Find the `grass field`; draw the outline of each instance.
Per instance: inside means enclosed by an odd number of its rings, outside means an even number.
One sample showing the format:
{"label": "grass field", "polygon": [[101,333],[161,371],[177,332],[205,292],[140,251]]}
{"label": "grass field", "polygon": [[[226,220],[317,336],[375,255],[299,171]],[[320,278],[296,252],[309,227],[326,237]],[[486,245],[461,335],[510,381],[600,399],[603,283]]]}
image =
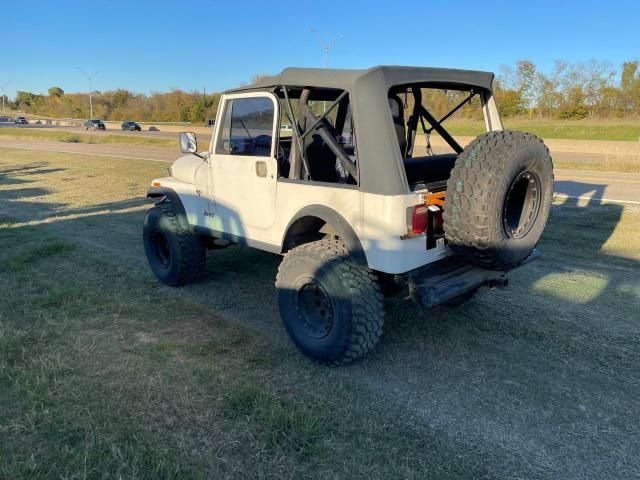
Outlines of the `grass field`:
{"label": "grass field", "polygon": [[[640,120],[611,120],[607,119],[593,120],[566,120],[544,119],[510,118],[504,118],[503,122],[505,128],[533,133],[545,139],[603,140],[626,141],[640,141]],[[474,136],[484,132],[484,125],[482,121],[452,119],[443,124],[453,135]]]}
{"label": "grass field", "polygon": [[320,368],[303,358],[289,342],[278,318],[273,282],[279,257],[237,246],[210,253],[206,281],[179,290],[158,285],[147,268],[141,244],[141,224],[148,202],[143,198],[149,179],[164,174],[166,165],[153,162],[0,149],[0,478],[183,478],[379,478],[434,479],[457,478],[637,478],[640,473],[640,340],[640,211],[612,205],[581,209],[575,205],[556,206],[541,245],[544,257],[512,275],[509,289],[485,293],[458,310],[437,309],[420,318],[409,304],[388,304],[383,341],[362,361],[337,369]]}
{"label": "grass field", "polygon": [[136,146],[148,146],[174,148],[178,145],[177,136],[176,139],[154,138],[143,136],[112,134],[103,132],[89,133],[73,133],[73,132],[48,129],[12,128],[0,128],[0,138],[20,139],[29,140],[51,140],[72,143],[105,144],[120,144]]}

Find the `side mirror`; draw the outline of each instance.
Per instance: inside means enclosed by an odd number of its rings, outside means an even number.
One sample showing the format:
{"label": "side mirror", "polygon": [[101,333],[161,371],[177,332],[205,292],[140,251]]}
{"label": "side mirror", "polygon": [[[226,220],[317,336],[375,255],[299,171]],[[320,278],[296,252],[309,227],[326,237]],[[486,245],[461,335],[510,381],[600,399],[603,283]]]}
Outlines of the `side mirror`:
{"label": "side mirror", "polygon": [[197,143],[196,134],[192,132],[181,132],[179,135],[180,142],[180,146],[182,153],[197,153]]}

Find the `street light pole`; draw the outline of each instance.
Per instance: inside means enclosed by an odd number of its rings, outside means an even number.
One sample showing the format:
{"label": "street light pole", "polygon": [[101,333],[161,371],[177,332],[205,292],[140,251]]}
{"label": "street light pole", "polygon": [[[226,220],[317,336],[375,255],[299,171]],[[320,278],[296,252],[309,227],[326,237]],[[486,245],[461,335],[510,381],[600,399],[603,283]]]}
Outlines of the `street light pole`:
{"label": "street light pole", "polygon": [[323,68],[328,68],[329,54],[331,50],[335,45],[338,39],[345,38],[341,35],[336,35],[331,42],[327,44],[317,29],[311,27],[310,31],[316,34],[320,43],[323,53]]}
{"label": "street light pole", "polygon": [[2,98],[2,109],[3,115],[5,112],[5,87],[11,82],[6,82],[1,88],[0,86],[0,91]]}
{"label": "street light pole", "polygon": [[[315,33],[318,38],[321,47],[323,52],[323,68],[328,68],[328,64],[329,54],[331,50],[335,45],[338,39],[344,38],[341,34],[334,37],[332,41],[328,45],[324,40],[318,30],[314,28],[310,28],[310,32]],[[323,111],[327,112],[326,111],[326,101],[323,101]]]}
{"label": "street light pole", "polygon": [[75,67],[88,79],[89,83],[89,92],[90,112],[90,116],[91,120],[93,118],[92,97],[92,81],[97,72],[95,72],[91,75],[87,74],[82,68],[78,67]]}

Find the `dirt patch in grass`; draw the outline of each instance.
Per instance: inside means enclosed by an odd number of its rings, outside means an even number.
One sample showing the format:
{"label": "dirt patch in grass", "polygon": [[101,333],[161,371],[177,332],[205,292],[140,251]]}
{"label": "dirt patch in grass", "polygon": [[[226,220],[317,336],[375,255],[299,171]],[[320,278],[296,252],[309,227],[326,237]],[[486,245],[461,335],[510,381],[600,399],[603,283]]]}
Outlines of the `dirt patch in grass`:
{"label": "dirt patch in grass", "polygon": [[388,304],[383,342],[361,362],[338,369],[321,368],[302,357],[288,340],[278,318],[273,280],[279,257],[236,246],[210,253],[205,282],[176,290],[159,285],[148,270],[141,244],[141,224],[148,201],[142,197],[150,179],[164,174],[165,164],[124,159],[4,150],[0,153],[0,376],[0,471],[6,478],[268,478],[632,478],[640,473],[640,428],[635,418],[640,407],[640,327],[636,319],[640,306],[640,211],[610,204],[586,209],[570,203],[553,207],[551,222],[540,245],[544,257],[511,275],[511,286],[503,291],[485,292],[459,310],[436,309],[421,318],[409,304]]}

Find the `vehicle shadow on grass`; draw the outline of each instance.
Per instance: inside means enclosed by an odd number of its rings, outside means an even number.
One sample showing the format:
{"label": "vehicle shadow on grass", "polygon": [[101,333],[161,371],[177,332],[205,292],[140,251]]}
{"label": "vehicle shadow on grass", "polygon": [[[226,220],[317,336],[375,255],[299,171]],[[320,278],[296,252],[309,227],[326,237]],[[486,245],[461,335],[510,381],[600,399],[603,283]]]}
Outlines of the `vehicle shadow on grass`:
{"label": "vehicle shadow on grass", "polygon": [[[553,206],[550,222],[540,244],[542,258],[510,274],[511,286],[503,291],[481,293],[477,298],[457,309],[436,308],[429,311],[422,323],[407,305],[387,310],[385,338],[379,349],[353,369],[391,397],[413,408],[426,425],[467,444],[484,445],[488,461],[502,464],[507,472],[525,472],[524,477],[565,478],[592,476],[596,478],[628,478],[639,471],[637,425],[630,425],[628,420],[640,407],[640,376],[638,372],[640,325],[638,314],[640,310],[640,261],[603,250],[622,218],[624,207],[594,199],[587,204],[568,198],[563,205]],[[378,381],[367,371],[373,364],[385,382]],[[599,185],[584,185],[584,193],[602,192]]]}
{"label": "vehicle shadow on grass", "polygon": [[[639,444],[628,419],[638,408],[637,340],[640,332],[633,316],[638,310],[637,280],[640,267],[637,261],[601,251],[620,221],[623,209],[620,205],[580,206],[570,199],[566,205],[555,207],[548,231],[540,245],[543,258],[513,273],[509,290],[482,293],[478,299],[458,309],[434,309],[421,318],[409,303],[387,306],[385,335],[380,345],[362,360],[330,374],[368,387],[373,394],[414,414],[423,428],[441,435],[454,445],[479,448],[490,463],[506,471],[523,472],[525,476],[577,476],[591,472],[603,478],[615,471],[620,478],[639,466],[633,462],[621,467],[620,459],[632,457]],[[180,294],[257,331],[292,354],[287,361],[293,364],[308,361],[296,353],[281,325],[273,282],[279,261],[277,256],[244,247],[237,246],[210,253],[206,281],[180,290]],[[580,232],[580,241],[570,241],[575,232]]]}
{"label": "vehicle shadow on grass", "polygon": [[[563,205],[554,205],[549,226],[541,242],[542,258],[511,273],[511,286],[503,291],[483,292],[474,300],[458,309],[434,308],[421,317],[410,303],[387,304],[383,342],[360,361],[334,371],[330,374],[367,386],[374,395],[404,409],[419,425],[465,449],[478,448],[496,476],[508,471],[512,476],[569,478],[573,477],[624,478],[640,469],[635,453],[640,447],[635,426],[628,421],[639,408],[638,370],[640,327],[636,319],[640,306],[640,262],[602,248],[610,241],[622,217],[624,206],[593,200],[587,205],[568,198]],[[235,303],[252,302],[254,311],[239,307],[234,312],[242,322],[257,327],[279,321],[269,271],[274,271],[278,262],[267,254],[258,251],[246,258],[230,250],[213,257],[209,267],[212,276],[232,268],[236,283],[254,291],[235,290]],[[599,185],[584,185],[585,192],[603,192]],[[285,338],[281,328],[276,329],[278,340]]]}
{"label": "vehicle shadow on grass", "polygon": [[[629,421],[638,412],[638,327],[637,321],[639,261],[602,252],[624,213],[621,206],[607,205],[586,208],[571,200],[553,209],[551,221],[540,245],[543,258],[511,274],[512,285],[504,291],[486,292],[458,309],[435,308],[421,318],[410,303],[387,305],[385,334],[380,345],[361,361],[335,370],[318,370],[296,352],[280,323],[273,283],[280,257],[238,245],[210,252],[205,282],[178,289],[160,287],[168,294],[198,303],[217,315],[246,326],[271,340],[287,353],[269,361],[281,362],[280,368],[309,370],[308,374],[366,386],[369,393],[412,420],[418,430],[443,439],[460,456],[484,462],[491,476],[628,478],[639,469],[637,425]],[[30,228],[51,229],[70,242],[83,246],[88,253],[130,266],[144,281],[153,282],[142,248],[141,229],[146,199],[129,199],[78,208],[32,200],[49,195],[46,188],[0,190],[0,214],[23,222],[31,219],[48,220]]]}

